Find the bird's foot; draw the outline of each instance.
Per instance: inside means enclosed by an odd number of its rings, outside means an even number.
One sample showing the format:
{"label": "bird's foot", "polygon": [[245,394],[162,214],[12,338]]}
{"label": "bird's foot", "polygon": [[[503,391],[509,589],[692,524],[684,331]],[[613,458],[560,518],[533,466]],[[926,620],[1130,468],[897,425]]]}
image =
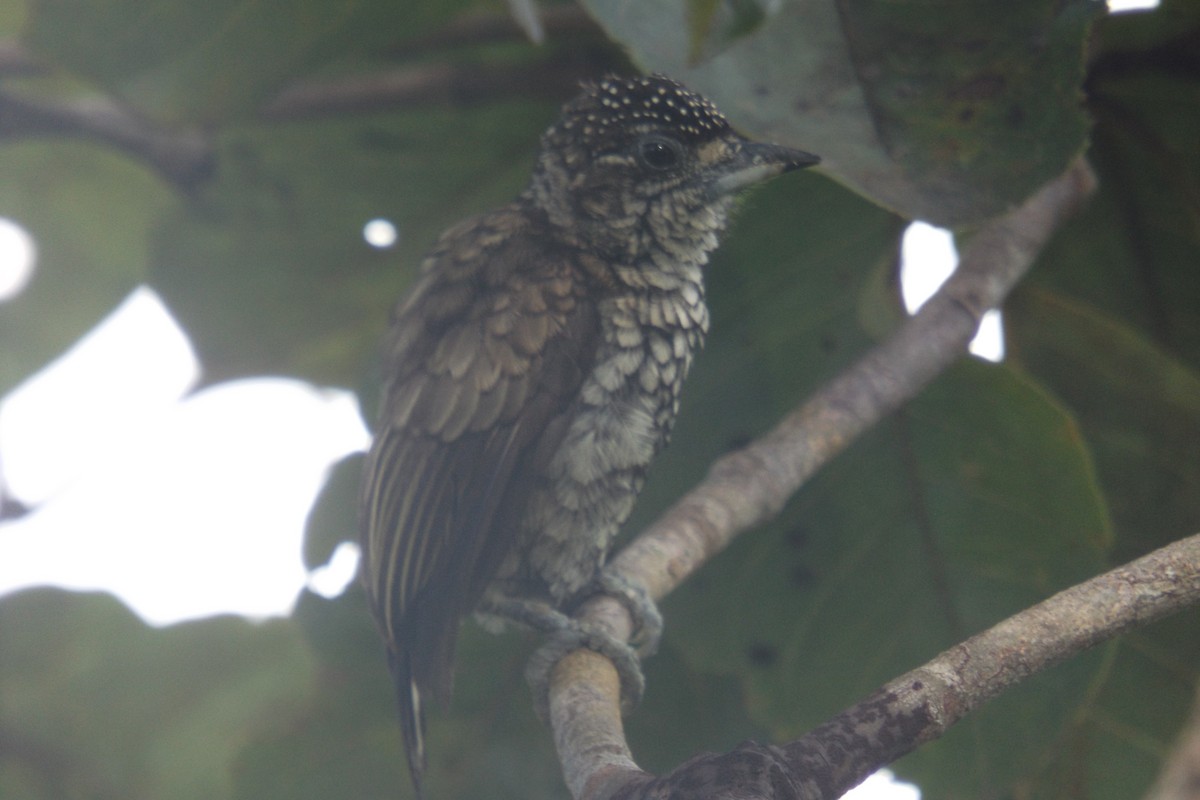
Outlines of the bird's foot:
{"label": "bird's foot", "polygon": [[591,649],[607,657],[616,668],[621,684],[621,706],[624,711],[629,711],[640,703],[645,687],[645,683],[637,653],[631,646],[595,626],[568,618],[568,625],[549,634],[546,640],[530,657],[525,674],[535,698],[536,710],[543,719],[548,719],[550,674],[555,665],[570,652],[583,648]]}
{"label": "bird's foot", "polygon": [[560,611],[544,600],[521,597],[491,597],[483,602],[477,612],[489,627],[502,629],[504,621],[515,622],[543,634],[551,634],[571,625],[572,621],[568,615]]}
{"label": "bird's foot", "polygon": [[519,598],[505,598],[488,601],[482,611],[487,614],[512,620],[545,634],[547,640],[531,655],[525,674],[534,696],[536,710],[543,719],[548,719],[550,672],[567,653],[586,647],[603,655],[614,664],[621,681],[621,705],[624,710],[630,710],[640,703],[645,685],[637,650],[598,627],[572,618],[542,601]]}
{"label": "bird's foot", "polygon": [[664,625],[662,616],[657,606],[644,585],[607,570],[601,570],[593,584],[595,591],[591,594],[603,594],[611,596],[620,601],[630,614],[634,623],[634,631],[629,642],[641,658],[650,657],[657,652]]}

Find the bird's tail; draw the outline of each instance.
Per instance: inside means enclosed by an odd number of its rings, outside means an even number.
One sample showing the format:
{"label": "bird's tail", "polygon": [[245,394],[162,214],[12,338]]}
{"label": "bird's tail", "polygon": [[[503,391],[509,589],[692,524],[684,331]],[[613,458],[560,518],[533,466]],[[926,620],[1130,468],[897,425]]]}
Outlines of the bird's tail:
{"label": "bird's tail", "polygon": [[421,692],[412,675],[410,659],[408,655],[389,652],[389,663],[396,686],[399,713],[409,769],[417,800],[424,800],[423,778],[427,762],[424,737],[425,733],[425,718]]}

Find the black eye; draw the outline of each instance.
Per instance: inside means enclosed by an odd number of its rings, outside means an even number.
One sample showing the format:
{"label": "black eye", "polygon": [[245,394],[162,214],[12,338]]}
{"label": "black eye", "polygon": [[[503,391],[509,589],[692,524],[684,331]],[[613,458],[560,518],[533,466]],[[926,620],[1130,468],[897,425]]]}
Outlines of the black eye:
{"label": "black eye", "polygon": [[637,146],[640,159],[646,166],[656,170],[666,170],[677,166],[682,160],[683,154],[681,145],[674,140],[661,137],[650,137],[640,141]]}

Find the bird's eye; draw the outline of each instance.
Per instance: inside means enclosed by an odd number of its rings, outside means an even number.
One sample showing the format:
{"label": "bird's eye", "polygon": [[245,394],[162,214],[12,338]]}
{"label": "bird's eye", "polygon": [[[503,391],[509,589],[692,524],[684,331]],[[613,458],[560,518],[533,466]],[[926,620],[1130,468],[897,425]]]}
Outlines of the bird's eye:
{"label": "bird's eye", "polygon": [[682,148],[679,143],[673,140],[660,137],[652,137],[641,140],[638,144],[638,154],[641,161],[647,166],[656,170],[666,170],[677,166],[682,160],[683,155]]}

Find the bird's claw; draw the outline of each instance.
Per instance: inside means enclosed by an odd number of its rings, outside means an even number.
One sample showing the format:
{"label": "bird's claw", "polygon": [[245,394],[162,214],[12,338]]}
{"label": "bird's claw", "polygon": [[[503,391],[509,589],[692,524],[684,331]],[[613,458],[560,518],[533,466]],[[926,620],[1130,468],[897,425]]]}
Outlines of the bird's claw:
{"label": "bird's claw", "polygon": [[532,655],[526,669],[526,679],[534,693],[536,710],[543,719],[547,717],[550,672],[563,657],[573,650],[587,648],[606,656],[615,666],[621,681],[621,706],[627,712],[640,703],[645,683],[639,659],[651,655],[657,650],[663,625],[661,614],[643,586],[603,570],[592,585],[591,591],[583,593],[584,598],[602,594],[614,597],[626,607],[634,621],[634,633],[629,643],[619,640],[597,626],[574,619],[543,601],[524,598],[493,598],[479,610],[486,616],[512,620],[546,635],[547,639]]}
{"label": "bird's claw", "polygon": [[605,569],[600,572],[594,583],[598,593],[609,595],[622,602],[632,617],[634,624],[634,632],[630,639],[630,643],[641,658],[651,657],[657,651],[663,629],[663,618],[656,604],[643,584],[628,579],[620,574]]}
{"label": "bird's claw", "polygon": [[548,720],[550,672],[559,661],[569,653],[580,648],[587,648],[602,654],[612,662],[620,677],[622,710],[627,712],[639,704],[644,693],[645,683],[637,653],[630,645],[619,640],[595,626],[565,617],[568,625],[549,634],[546,641],[530,657],[525,674],[534,696],[536,709],[540,717]]}

